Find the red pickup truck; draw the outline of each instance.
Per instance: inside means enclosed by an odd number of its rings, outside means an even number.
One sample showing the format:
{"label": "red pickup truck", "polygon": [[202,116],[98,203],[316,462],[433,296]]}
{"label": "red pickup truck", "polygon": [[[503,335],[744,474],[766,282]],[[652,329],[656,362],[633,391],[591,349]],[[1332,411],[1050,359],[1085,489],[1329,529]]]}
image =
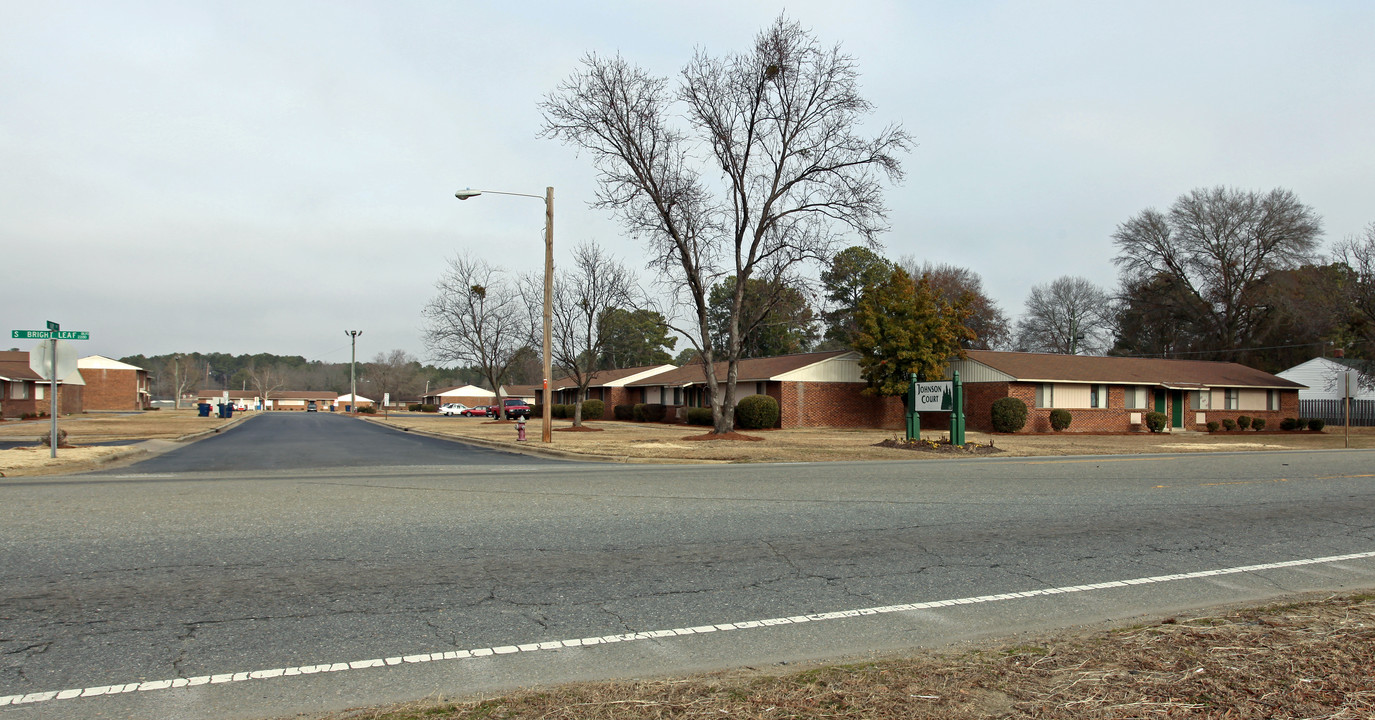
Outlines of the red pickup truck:
{"label": "red pickup truck", "polygon": [[[529,418],[532,411],[531,407],[524,401],[519,399],[508,398],[503,400],[505,408],[506,417],[510,418],[519,417]],[[498,408],[494,405],[487,407],[487,417],[498,417]]]}

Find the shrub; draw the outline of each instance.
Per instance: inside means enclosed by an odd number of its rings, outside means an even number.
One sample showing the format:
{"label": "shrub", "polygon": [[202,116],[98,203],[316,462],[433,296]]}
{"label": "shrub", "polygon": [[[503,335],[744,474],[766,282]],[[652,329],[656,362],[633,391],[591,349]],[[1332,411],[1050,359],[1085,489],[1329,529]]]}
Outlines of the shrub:
{"label": "shrub", "polygon": [[1266,425],[1266,419],[1257,417],[1252,419],[1252,423],[1251,423],[1253,430],[1258,431],[1263,430]]}
{"label": "shrub", "polygon": [[[543,418],[543,404],[533,403],[530,406],[530,418]],[[551,407],[551,418],[552,416],[552,404]]]}
{"label": "shrub", "polygon": [[372,405],[360,405],[357,409],[359,413],[368,414],[376,414],[376,407]]}
{"label": "shrub", "polygon": [[991,412],[993,429],[998,432],[1011,433],[1019,432],[1025,425],[1027,418],[1027,408],[1024,402],[1019,399],[1011,397],[999,398],[992,405]]}
{"label": "shrub", "polygon": [[1238,423],[1234,420],[1230,418],[1225,418],[1222,420],[1222,424],[1225,430],[1229,431],[1234,431],[1238,428]]}
{"label": "shrub", "polygon": [[407,405],[408,411],[413,412],[421,412],[421,403],[412,403]]}
{"label": "shrub", "polygon": [[1213,433],[1217,432],[1220,428],[1219,422],[1215,421],[1208,421],[1206,425],[1208,432]]}
{"label": "shrub", "polygon": [[664,419],[666,412],[666,405],[655,403],[642,403],[634,405],[634,420],[641,422],[660,422]]}
{"label": "shrub", "polygon": [[693,425],[712,426],[713,424],[711,408],[699,408],[693,407],[687,409],[686,415],[687,423]]}
{"label": "shrub", "polygon": [[592,400],[585,400],[582,405],[582,418],[585,420],[599,420],[603,418],[605,411],[605,405],[603,401],[594,399]]}
{"label": "shrub", "polygon": [[1248,416],[1242,415],[1236,419],[1236,424],[1239,429],[1244,431],[1250,428],[1252,424],[1252,418]]}
{"label": "shrub", "polygon": [[434,404],[421,404],[418,406],[420,412],[434,413],[438,411],[438,406]]}
{"label": "shrub", "polygon": [[[68,434],[66,430],[59,428],[57,431],[57,440],[59,448],[67,444],[67,438]],[[51,433],[46,433],[41,436],[38,439],[42,446],[49,447],[51,443]]]}
{"label": "shrub", "polygon": [[616,420],[625,421],[629,421],[634,420],[634,410],[633,406],[624,404],[614,405],[613,415]]}
{"label": "shrub", "polygon": [[778,403],[774,398],[766,395],[749,395],[739,401],[735,409],[735,419],[736,425],[744,429],[758,429],[771,428],[779,425],[780,411]]}
{"label": "shrub", "polygon": [[1308,420],[1307,427],[1310,431],[1322,431],[1325,426],[1325,420],[1318,418]]}
{"label": "shrub", "polygon": [[1151,411],[1145,414],[1144,419],[1146,425],[1150,432],[1155,433],[1160,433],[1165,429],[1168,418],[1164,413]]}
{"label": "shrub", "polygon": [[1306,429],[1310,419],[1301,417],[1296,419],[1295,424],[1294,430],[1298,430],[1300,431]]}
{"label": "shrub", "polygon": [[1072,421],[1072,415],[1068,410],[1060,409],[1055,409],[1050,412],[1049,419],[1052,429],[1058,432],[1062,431],[1068,428]]}
{"label": "shrub", "polygon": [[1297,426],[1297,420],[1294,418],[1289,418],[1287,417],[1282,419],[1279,426],[1282,431],[1293,431]]}

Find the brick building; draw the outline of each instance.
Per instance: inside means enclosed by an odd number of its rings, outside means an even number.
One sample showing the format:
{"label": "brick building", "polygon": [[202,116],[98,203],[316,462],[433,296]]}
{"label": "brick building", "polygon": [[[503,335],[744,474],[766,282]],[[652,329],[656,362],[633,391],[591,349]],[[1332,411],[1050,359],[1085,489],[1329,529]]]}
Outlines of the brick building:
{"label": "brick building", "polygon": [[[959,371],[964,386],[967,429],[991,432],[991,406],[998,398],[1015,397],[1027,404],[1028,420],[1023,432],[1050,432],[1049,414],[1054,409],[1068,409],[1073,417],[1068,432],[1121,432],[1142,430],[1145,412],[1164,412],[1172,429],[1205,430],[1207,422],[1246,416],[1265,418],[1268,427],[1276,430],[1283,417],[1297,417],[1300,384],[1238,363],[1144,358],[1102,357],[969,350],[966,359],[953,361],[949,371]],[[923,427],[945,428],[947,419],[928,425],[923,415]]]}
{"label": "brick building", "polygon": [[[51,406],[51,397],[48,393],[50,383],[31,369],[29,352],[23,351],[0,351],[0,417],[13,418],[31,417],[49,413]],[[83,398],[84,382],[79,371],[58,384],[58,414],[78,414],[84,411]]]}
{"label": "brick building", "polygon": [[[597,371],[592,373],[584,400],[600,400],[605,404],[604,419],[614,418],[614,406],[633,404],[632,396],[637,397],[641,394],[626,387],[631,383],[658,374],[677,369],[674,365],[665,364],[661,365]],[[564,377],[551,382],[554,404],[572,404],[577,402],[578,386],[576,380],[571,377]]]}
{"label": "brick building", "polygon": [[459,386],[442,388],[424,395],[422,399],[425,404],[438,405],[449,403],[458,403],[468,407],[484,406],[495,403],[495,392],[472,385]]}
{"label": "brick building", "polygon": [[115,410],[138,411],[146,410],[150,405],[149,373],[142,368],[100,355],[92,355],[78,360],[77,366],[86,384],[83,393],[84,410]]}
{"label": "brick building", "polygon": [[[857,352],[842,350],[740,360],[737,367],[736,400],[752,394],[769,395],[780,403],[780,427],[903,427],[903,408],[900,399],[862,394],[867,382],[860,376]],[[688,407],[710,407],[711,400],[702,365],[693,364],[628,383],[631,402],[660,403],[670,407],[666,417],[684,421]],[[725,383],[727,363],[715,363],[714,371],[718,382]]]}

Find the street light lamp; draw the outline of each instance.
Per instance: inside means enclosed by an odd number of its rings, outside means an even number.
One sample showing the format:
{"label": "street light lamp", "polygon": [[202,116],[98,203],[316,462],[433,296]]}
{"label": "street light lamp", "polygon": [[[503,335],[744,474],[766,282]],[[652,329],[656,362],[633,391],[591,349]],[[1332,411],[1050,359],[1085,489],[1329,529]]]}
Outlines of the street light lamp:
{"label": "street light lamp", "polygon": [[499,191],[464,189],[456,192],[455,196],[462,201],[486,193],[544,199],[546,216],[545,237],[544,296],[543,321],[543,363],[542,442],[551,443],[551,384],[552,364],[551,360],[552,344],[552,294],[553,272],[553,187],[547,187],[545,196]]}

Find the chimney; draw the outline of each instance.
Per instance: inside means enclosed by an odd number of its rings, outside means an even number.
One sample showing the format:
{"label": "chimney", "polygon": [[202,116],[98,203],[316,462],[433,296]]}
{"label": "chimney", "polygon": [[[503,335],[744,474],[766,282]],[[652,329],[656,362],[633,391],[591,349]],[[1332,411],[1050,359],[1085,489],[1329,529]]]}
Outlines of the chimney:
{"label": "chimney", "polygon": [[1333,351],[1334,357],[1338,359],[1344,358],[1344,348],[1335,348]]}

